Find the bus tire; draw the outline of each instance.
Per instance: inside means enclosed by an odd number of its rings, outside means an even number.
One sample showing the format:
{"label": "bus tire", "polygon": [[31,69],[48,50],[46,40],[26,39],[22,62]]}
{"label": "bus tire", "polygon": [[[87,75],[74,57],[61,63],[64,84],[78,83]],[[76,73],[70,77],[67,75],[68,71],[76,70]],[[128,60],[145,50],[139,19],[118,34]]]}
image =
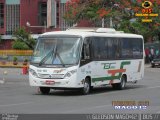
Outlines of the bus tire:
{"label": "bus tire", "polygon": [[150,66],[153,68],[156,66],[153,64]]}
{"label": "bus tire", "polygon": [[48,87],[40,87],[40,92],[43,94],[49,94],[50,90],[50,88]]}
{"label": "bus tire", "polygon": [[120,83],[118,83],[112,84],[113,89],[119,90],[123,90],[125,88],[126,84],[126,82],[127,80],[125,75],[122,75]]}
{"label": "bus tire", "polygon": [[81,90],[82,94],[85,95],[89,94],[91,89],[90,80],[86,78],[84,82],[84,85],[82,89]]}

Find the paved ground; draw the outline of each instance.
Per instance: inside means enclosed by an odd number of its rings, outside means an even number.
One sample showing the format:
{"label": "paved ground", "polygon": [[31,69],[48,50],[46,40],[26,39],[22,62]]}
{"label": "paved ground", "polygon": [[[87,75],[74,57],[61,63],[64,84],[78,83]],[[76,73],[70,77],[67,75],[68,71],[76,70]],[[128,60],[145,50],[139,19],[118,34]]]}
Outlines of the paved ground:
{"label": "paved ground", "polygon": [[[126,89],[121,91],[112,90],[110,86],[102,88],[97,88],[89,95],[85,96],[81,95],[76,91],[52,91],[50,95],[42,95],[38,93],[36,88],[33,88],[28,85],[28,75],[21,75],[21,69],[0,69],[0,80],[5,77],[6,83],[0,85],[0,113],[39,113],[67,113],[65,114],[74,113],[160,113],[160,68],[151,68],[147,65],[145,68],[145,78],[141,81],[136,84],[128,84]],[[145,110],[114,110],[112,105],[112,101],[117,101],[124,100],[130,101],[130,100],[138,102],[139,101],[150,101],[150,106]],[[2,74],[7,71],[9,75]]]}

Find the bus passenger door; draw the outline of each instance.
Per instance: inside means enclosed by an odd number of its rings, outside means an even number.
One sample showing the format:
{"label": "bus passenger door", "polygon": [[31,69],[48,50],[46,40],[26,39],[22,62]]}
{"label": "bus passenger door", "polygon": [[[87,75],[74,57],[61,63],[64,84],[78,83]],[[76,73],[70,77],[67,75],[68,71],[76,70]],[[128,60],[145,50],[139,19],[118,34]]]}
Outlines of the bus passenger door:
{"label": "bus passenger door", "polygon": [[82,66],[88,64],[90,61],[91,63],[91,58],[90,47],[90,43],[91,43],[89,38],[86,38],[84,41],[82,49],[81,57],[80,66]]}
{"label": "bus passenger door", "polygon": [[92,68],[91,63],[91,47],[90,49],[91,45],[91,42],[89,38],[86,38],[84,41],[82,48],[81,56],[80,65],[80,70],[81,74],[79,75],[83,75],[79,77],[82,77],[84,80],[86,76],[91,76],[92,72],[92,70],[91,66]]}

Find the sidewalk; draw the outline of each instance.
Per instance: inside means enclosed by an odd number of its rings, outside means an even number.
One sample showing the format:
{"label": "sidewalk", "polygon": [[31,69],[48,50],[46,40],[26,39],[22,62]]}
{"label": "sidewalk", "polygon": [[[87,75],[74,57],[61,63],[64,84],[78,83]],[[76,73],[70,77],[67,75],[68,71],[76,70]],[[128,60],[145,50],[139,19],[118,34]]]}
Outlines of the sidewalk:
{"label": "sidewalk", "polygon": [[[4,62],[0,61],[0,67],[7,68],[20,68],[24,67],[23,62],[18,62],[18,64],[17,65],[13,65],[13,62],[8,62],[2,63]],[[28,67],[29,65],[30,64],[25,65]]]}
{"label": "sidewalk", "polygon": [[22,74],[22,68],[0,68],[0,85],[7,84],[5,83],[10,83],[19,84],[21,82],[28,81],[29,77],[27,72],[27,74]]}
{"label": "sidewalk", "polygon": [[9,68],[0,68],[0,75],[4,74],[3,75],[5,74],[8,75],[8,74],[13,75],[18,75],[22,74],[22,68],[11,68],[7,67]]}
{"label": "sidewalk", "polygon": [[149,64],[148,64],[143,65],[147,68],[151,67],[151,66],[150,62]]}

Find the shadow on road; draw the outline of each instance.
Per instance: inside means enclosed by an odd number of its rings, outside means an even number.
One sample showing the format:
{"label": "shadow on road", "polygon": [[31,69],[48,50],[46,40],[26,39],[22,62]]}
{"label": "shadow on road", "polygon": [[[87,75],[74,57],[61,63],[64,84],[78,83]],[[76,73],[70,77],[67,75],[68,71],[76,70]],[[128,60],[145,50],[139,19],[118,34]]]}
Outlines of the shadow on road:
{"label": "shadow on road", "polygon": [[[93,89],[89,95],[92,95],[104,93],[108,93],[117,91],[121,91],[121,92],[133,89],[145,88],[147,86],[143,85],[127,85],[125,89],[123,90],[114,90],[111,86],[103,87],[97,87],[93,88]],[[51,90],[50,94],[47,95],[49,96],[83,96],[80,91],[81,90]],[[39,93],[40,94],[35,94],[38,95],[43,95]]]}

